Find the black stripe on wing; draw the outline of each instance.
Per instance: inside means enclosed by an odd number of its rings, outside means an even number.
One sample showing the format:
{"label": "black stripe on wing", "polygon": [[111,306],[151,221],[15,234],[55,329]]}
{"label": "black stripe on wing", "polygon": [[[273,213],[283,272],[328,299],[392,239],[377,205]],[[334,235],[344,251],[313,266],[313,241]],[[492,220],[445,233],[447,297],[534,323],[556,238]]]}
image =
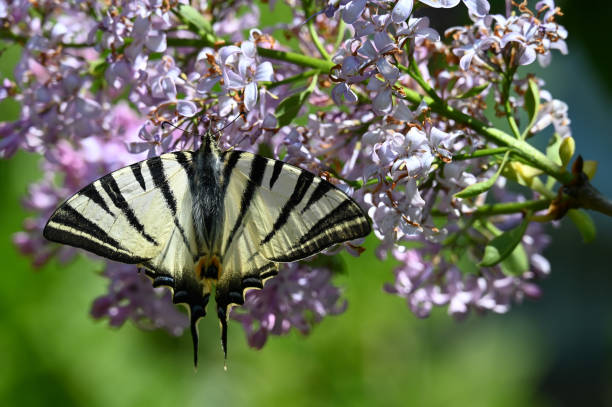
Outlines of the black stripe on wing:
{"label": "black stripe on wing", "polygon": [[143,225],[136,216],[133,210],[124,197],[115,179],[113,173],[111,173],[103,177],[99,180],[100,184],[115,206],[120,209],[129,222],[130,226],[140,233],[146,240],[153,244],[158,245],[157,241],[146,232]]}
{"label": "black stripe on wing", "polygon": [[282,171],[284,164],[285,163],[279,160],[275,160],[273,170],[269,183],[269,187],[272,188],[276,182],[279,176]]}
{"label": "black stripe on wing", "polygon": [[[197,253],[192,252],[187,236],[184,229],[176,217],[177,211],[177,203],[176,198],[170,187],[164,170],[162,157],[154,157],[145,161],[151,174],[151,177],[156,188],[159,188],[166,203],[166,205],[171,212],[174,218],[174,223],[180,234],[183,242],[195,262],[198,257]],[[191,174],[193,177],[193,167],[189,171],[186,159],[186,154],[182,152],[178,152],[173,154],[177,160],[183,167],[187,173],[187,177]]]}
{"label": "black stripe on wing", "polygon": [[304,214],[310,207],[321,199],[326,193],[334,188],[330,183],[320,178],[318,185],[312,193],[307,203],[303,209],[302,208],[301,214]]}
{"label": "black stripe on wing", "polygon": [[[194,180],[194,166],[193,162],[191,158],[192,153],[190,152],[181,151],[173,153],[178,163],[182,166],[186,173],[189,184],[189,189],[192,197],[197,196],[196,191]],[[183,240],[191,253],[187,238],[183,229],[175,217],[175,224],[179,229]],[[196,242],[196,250],[203,246],[201,241],[198,233],[194,233],[194,237]],[[194,261],[197,261],[197,253],[194,257]]]}
{"label": "black stripe on wing", "polygon": [[252,160],[250,172],[246,187],[241,197],[240,210],[233,227],[224,246],[226,254],[237,232],[242,224],[256,190],[261,184],[267,164],[267,159],[258,155],[254,155]]}
{"label": "black stripe on wing", "polygon": [[223,169],[223,173],[222,186],[221,193],[223,197],[225,197],[227,188],[229,184],[233,171],[242,154],[242,151],[225,151],[223,154],[223,160],[227,160]]}
{"label": "black stripe on wing", "polygon": [[141,187],[143,191],[146,191],[146,186],[144,178],[142,174],[141,163],[142,162],[138,162],[131,165],[130,164],[130,168],[134,177],[137,181]]}
{"label": "black stripe on wing", "polygon": [[273,258],[267,258],[270,260],[280,262],[290,262],[302,259],[331,246],[335,244],[367,236],[371,232],[371,227],[367,218],[360,207],[353,201],[349,197],[337,207],[311,227],[310,229],[288,252]]}
{"label": "black stripe on wing", "polygon": [[174,195],[169,186],[164,170],[162,160],[160,157],[153,157],[153,158],[146,160],[146,162],[155,186],[161,190],[163,196],[167,206],[170,210],[175,217],[177,210],[177,204],[176,199]]}
{"label": "black stripe on wing", "polygon": [[69,205],[63,205],[52,215],[43,232],[43,236],[49,240],[85,249],[101,256],[117,261],[130,264],[142,263],[148,259],[135,256],[121,246],[121,244],[111,237],[101,228]]}
{"label": "black stripe on wing", "polygon": [[115,216],[110,210],[94,183],[92,183],[87,186],[81,190],[79,194],[86,197],[92,201],[105,211],[106,213],[110,215],[114,218]]}
{"label": "black stripe on wing", "polygon": [[268,234],[259,244],[262,245],[270,241],[279,230],[286,224],[291,213],[295,207],[299,205],[312,183],[314,178],[313,174],[307,171],[302,170],[296,182],[293,192],[289,199],[283,207],[273,226],[272,230]]}

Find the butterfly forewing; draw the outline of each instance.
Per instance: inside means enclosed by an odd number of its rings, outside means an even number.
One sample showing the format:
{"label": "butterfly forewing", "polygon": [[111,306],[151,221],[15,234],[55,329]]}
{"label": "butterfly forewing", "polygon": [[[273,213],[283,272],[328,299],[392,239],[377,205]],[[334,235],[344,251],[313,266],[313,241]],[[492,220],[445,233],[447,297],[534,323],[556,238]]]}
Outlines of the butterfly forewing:
{"label": "butterfly forewing", "polygon": [[133,164],[113,172],[88,185],[65,202],[50,218],[43,233],[47,239],[83,248],[110,259],[127,263],[146,263],[150,269],[168,274],[192,267],[197,248],[192,231],[191,198],[188,170],[191,164],[191,152],[180,152],[167,154]]}
{"label": "butterfly forewing", "polygon": [[225,201],[226,208],[240,205],[241,211],[226,211],[226,223],[233,226],[225,230],[222,247],[224,253],[234,255],[235,251],[232,246],[238,233],[242,232],[249,241],[258,242],[258,252],[267,259],[276,262],[290,262],[310,256],[337,243],[363,237],[369,233],[370,226],[366,216],[358,205],[344,193],[326,181],[309,172],[281,161],[266,158],[249,153],[233,151],[225,154],[225,163],[235,162],[228,185]]}

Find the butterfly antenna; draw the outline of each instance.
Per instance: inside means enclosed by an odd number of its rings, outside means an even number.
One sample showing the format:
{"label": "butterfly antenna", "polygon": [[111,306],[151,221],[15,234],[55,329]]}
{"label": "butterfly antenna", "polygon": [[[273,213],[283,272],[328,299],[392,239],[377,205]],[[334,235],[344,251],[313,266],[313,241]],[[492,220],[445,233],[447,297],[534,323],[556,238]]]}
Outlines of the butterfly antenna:
{"label": "butterfly antenna", "polygon": [[309,17],[305,20],[303,21],[301,25],[304,25],[308,23],[311,19],[315,18],[319,15],[324,13],[327,14],[331,11],[336,11],[337,7],[331,4],[326,7],[320,10]]}
{"label": "butterfly antenna", "polygon": [[236,117],[229,122],[222,128],[218,130],[213,133],[214,134],[220,133],[234,123],[238,118],[243,117],[244,114],[241,111]]}
{"label": "butterfly antenna", "polygon": [[175,125],[168,121],[163,121],[161,125],[162,128],[165,128],[166,125],[168,125],[175,128],[175,129],[179,130],[183,132],[189,132]]}

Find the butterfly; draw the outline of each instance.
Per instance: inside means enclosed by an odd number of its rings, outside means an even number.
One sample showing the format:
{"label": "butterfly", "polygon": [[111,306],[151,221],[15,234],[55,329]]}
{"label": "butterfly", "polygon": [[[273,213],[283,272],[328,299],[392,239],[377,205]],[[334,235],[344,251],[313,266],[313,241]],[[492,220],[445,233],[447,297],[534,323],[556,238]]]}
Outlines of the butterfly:
{"label": "butterfly", "polygon": [[222,349],[227,359],[227,325],[229,312],[232,306],[244,304],[244,293],[250,289],[261,289],[266,281],[278,273],[279,263],[292,262],[306,258],[335,244],[365,237],[371,230],[369,218],[355,201],[327,181],[307,171],[281,161],[242,151],[233,150],[221,151],[212,132],[205,132],[198,151],[178,151],[147,159],[112,172],[88,185],[68,199],[52,214],[43,231],[45,239],[84,249],[111,260],[138,265],[152,280],[154,286],[169,286],[173,293],[173,302],[186,304],[189,311],[195,363],[197,367],[198,340],[197,321],[206,315],[207,304],[214,289],[218,317],[220,321]]}

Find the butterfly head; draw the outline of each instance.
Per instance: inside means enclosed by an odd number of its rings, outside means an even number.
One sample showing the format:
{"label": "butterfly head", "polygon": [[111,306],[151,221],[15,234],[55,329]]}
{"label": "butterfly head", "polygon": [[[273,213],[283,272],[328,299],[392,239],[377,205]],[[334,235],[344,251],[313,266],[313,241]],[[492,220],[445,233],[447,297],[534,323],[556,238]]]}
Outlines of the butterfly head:
{"label": "butterfly head", "polygon": [[207,154],[211,153],[219,155],[221,151],[218,145],[217,134],[210,131],[205,131],[201,136],[200,152]]}

